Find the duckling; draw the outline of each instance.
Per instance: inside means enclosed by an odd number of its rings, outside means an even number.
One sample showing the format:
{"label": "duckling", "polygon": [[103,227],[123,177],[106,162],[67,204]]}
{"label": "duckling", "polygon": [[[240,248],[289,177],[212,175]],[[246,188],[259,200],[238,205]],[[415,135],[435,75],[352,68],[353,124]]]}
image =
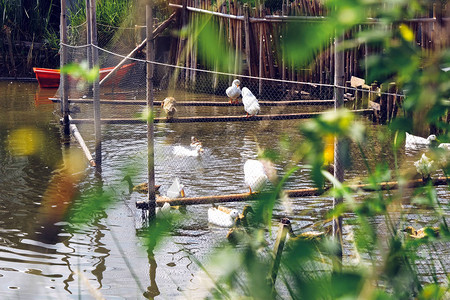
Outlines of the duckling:
{"label": "duckling", "polygon": [[200,145],[201,148],[202,146],[202,142],[199,141],[195,136],[191,136],[191,145],[190,143],[191,148],[196,148]]}
{"label": "duckling", "polygon": [[213,203],[213,207],[208,208],[208,222],[215,225],[222,227],[232,227],[235,223],[236,218],[239,216],[239,212],[235,209],[230,209],[226,207],[222,206],[215,206]]}
{"label": "duckling", "polygon": [[[136,185],[133,185],[131,178],[129,175],[127,175],[121,180],[123,181],[127,181],[127,182],[129,186],[129,193],[136,192],[143,194],[148,194],[148,183],[146,182]],[[155,193],[159,195],[159,191],[160,185],[155,185]]]}
{"label": "duckling", "polygon": [[171,97],[167,97],[162,101],[161,106],[163,109],[166,115],[166,119],[168,119],[168,120],[173,118],[177,110],[175,106],[176,106],[176,102],[175,98]]}
{"label": "duckling", "polygon": [[430,236],[439,237],[439,233],[440,229],[437,227],[425,227],[417,230],[412,226],[408,226],[402,231],[408,233],[409,237],[416,239],[422,239],[427,238]]}
{"label": "duckling", "polygon": [[232,83],[232,85],[226,89],[226,93],[229,98],[229,103],[232,104],[237,104],[238,102],[237,98],[241,95],[241,91],[239,85],[240,85],[240,81],[237,79],[235,79]]}
{"label": "duckling", "polygon": [[288,225],[288,237],[289,241],[295,242],[296,241],[319,241],[323,239],[326,235],[327,234],[326,232],[318,231],[311,231],[303,232],[299,234],[295,234],[292,228],[292,224],[288,218],[282,218],[281,222]]}

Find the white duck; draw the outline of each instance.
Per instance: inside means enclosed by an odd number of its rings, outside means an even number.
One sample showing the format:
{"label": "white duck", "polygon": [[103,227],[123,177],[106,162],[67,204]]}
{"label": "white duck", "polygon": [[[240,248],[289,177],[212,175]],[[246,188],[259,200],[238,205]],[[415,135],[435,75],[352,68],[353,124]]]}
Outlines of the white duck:
{"label": "white duck", "polygon": [[197,144],[194,149],[189,149],[179,145],[174,146],[173,151],[174,155],[179,156],[189,156],[196,157],[200,155],[204,152],[204,150],[201,144]]}
{"label": "white duck", "polygon": [[260,109],[260,106],[257,99],[253,94],[248,88],[244,87],[242,90],[242,101],[244,105],[244,108],[247,113],[247,118],[250,114],[250,116],[254,116],[259,113]]}
{"label": "white duck", "polygon": [[448,151],[450,150],[450,143],[440,143],[438,147],[439,148],[441,148]]}
{"label": "white duck", "polygon": [[431,144],[431,142],[436,140],[436,136],[433,134],[431,135],[427,138],[425,138],[418,136],[413,135],[406,132],[406,135],[405,148],[415,148],[423,146],[427,146]]}
{"label": "white duck", "polygon": [[176,198],[185,197],[184,186],[185,185],[181,184],[179,179],[175,177],[174,181],[167,191],[166,195],[167,195],[168,198]]}
{"label": "white duck", "polygon": [[208,222],[215,225],[222,227],[232,227],[235,223],[236,218],[239,216],[239,212],[235,209],[230,209],[223,206],[214,206],[214,203],[213,206],[208,209]]}
{"label": "white duck", "polygon": [[158,217],[164,216],[166,214],[170,212],[171,207],[169,203],[167,202],[166,201],[162,207],[156,207],[155,211],[155,215]]}
{"label": "white duck", "polygon": [[414,166],[415,166],[417,171],[422,177],[423,178],[429,178],[431,174],[434,170],[434,161],[429,158],[428,158],[424,152],[419,160],[414,162]]}
{"label": "white duck", "polygon": [[161,106],[163,109],[166,115],[167,120],[168,119],[172,119],[174,116],[177,110],[175,106],[176,106],[176,102],[175,98],[171,97],[167,97],[161,102]]}
{"label": "white duck", "polygon": [[244,180],[247,187],[248,185],[251,194],[258,191],[264,187],[267,183],[268,177],[266,173],[264,165],[261,161],[257,160],[250,159],[245,162],[244,167]]}
{"label": "white duck", "polygon": [[239,86],[240,85],[240,81],[237,79],[235,79],[232,83],[232,85],[226,89],[226,95],[230,98],[229,103],[236,104],[238,103],[238,98],[241,94],[241,90]]}

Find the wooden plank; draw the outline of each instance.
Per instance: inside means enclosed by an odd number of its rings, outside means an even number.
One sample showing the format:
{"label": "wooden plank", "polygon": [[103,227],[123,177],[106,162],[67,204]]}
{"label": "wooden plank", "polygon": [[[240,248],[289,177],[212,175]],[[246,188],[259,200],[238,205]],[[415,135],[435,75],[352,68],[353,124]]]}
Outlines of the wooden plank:
{"label": "wooden plank", "polygon": [[351,78],[350,83],[351,87],[357,88],[355,87],[363,86],[365,84],[365,80],[364,79],[353,76],[351,76]]}

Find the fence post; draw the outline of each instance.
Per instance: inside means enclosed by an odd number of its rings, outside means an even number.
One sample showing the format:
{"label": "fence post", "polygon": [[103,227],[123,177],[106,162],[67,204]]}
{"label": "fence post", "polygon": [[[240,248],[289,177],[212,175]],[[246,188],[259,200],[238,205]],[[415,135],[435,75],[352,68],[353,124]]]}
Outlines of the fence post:
{"label": "fence post", "polygon": [[380,88],[381,93],[380,100],[380,123],[382,124],[386,124],[388,120],[388,114],[389,108],[388,97],[385,92],[386,92],[386,90],[385,86],[381,85]]}
{"label": "fence post", "polygon": [[146,95],[148,116],[147,123],[148,163],[148,204],[149,218],[152,219],[155,217],[156,200],[155,199],[155,187],[154,164],[154,127],[153,118],[154,114],[153,109],[153,67],[152,63],[154,56],[153,25],[153,13],[152,0],[146,6],[146,28],[147,46],[146,50],[147,70],[147,91]]}
{"label": "fence post", "polygon": [[249,12],[249,7],[247,3],[245,3],[244,6],[244,21],[245,41],[245,48],[247,63],[249,75],[251,76],[256,75],[252,73],[251,54],[250,47],[251,41],[250,33]]}
{"label": "fence post", "polygon": [[[262,78],[263,76],[263,29],[264,23],[262,22],[260,22],[259,27],[259,77]],[[259,97],[261,97],[262,93],[262,88],[263,90],[262,84],[263,84],[261,79],[259,79]],[[260,17],[262,17],[263,11],[263,3],[260,3],[259,12]]]}
{"label": "fence post", "polygon": [[[70,125],[69,114],[68,91],[68,87],[67,74],[60,73],[60,77],[61,109],[61,113],[63,117],[63,130],[65,138],[70,134],[70,130],[69,125]],[[67,62],[67,55],[66,50],[64,44],[68,43],[67,42],[67,27],[66,12],[67,14],[66,0],[61,0],[60,38],[61,42],[60,51],[60,67],[63,67]]]}
{"label": "fence post", "polygon": [[394,111],[396,114],[396,108],[395,110],[396,102],[396,95],[395,97],[396,91],[396,86],[395,82],[390,82],[388,85],[388,93],[390,94],[388,97],[388,121],[390,122],[394,119],[396,115],[395,116]]}
{"label": "fence post", "polygon": [[[93,95],[94,120],[95,134],[95,162],[97,170],[100,172],[101,168],[102,158],[101,127],[100,102],[99,79],[98,75],[94,82],[92,91]],[[90,9],[89,7],[90,12],[91,40],[92,62],[92,66],[97,66],[98,64],[97,36],[96,15],[96,0],[90,0]]]}
{"label": "fence post", "polygon": [[[344,36],[335,36],[335,41],[334,54],[335,62],[334,91],[335,109],[343,108],[344,102],[343,96],[344,92],[343,88],[344,84],[344,53],[342,50],[338,50],[340,45],[344,40]],[[343,141],[338,138],[335,138],[334,167],[334,175],[339,182],[344,182],[343,150]],[[333,219],[333,236],[339,246],[337,255],[338,267],[342,264],[342,217],[341,216]],[[333,200],[333,207],[335,207],[344,201],[342,197],[335,197]]]}

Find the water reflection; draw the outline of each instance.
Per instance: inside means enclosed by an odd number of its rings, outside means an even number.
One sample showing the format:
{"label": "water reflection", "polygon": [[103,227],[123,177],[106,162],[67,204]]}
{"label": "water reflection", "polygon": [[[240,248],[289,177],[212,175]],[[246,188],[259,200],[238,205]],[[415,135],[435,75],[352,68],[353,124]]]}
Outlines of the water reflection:
{"label": "water reflection", "polygon": [[54,97],[55,97],[56,93],[57,93],[57,89],[49,88],[41,88],[39,87],[36,91],[34,99],[34,102],[36,107],[42,105],[53,104],[52,100],[48,99]]}
{"label": "water reflection", "polygon": [[160,294],[156,281],[156,273],[157,265],[154,253],[150,250],[148,250],[149,271],[149,274],[150,284],[147,288],[147,289],[143,294],[144,297],[148,299],[153,299]]}
{"label": "water reflection", "polygon": [[[164,246],[147,253],[143,240],[134,230],[146,227],[145,220],[135,206],[135,202],[142,199],[142,195],[128,193],[128,187],[120,182],[124,175],[123,170],[132,165],[138,166],[135,182],[143,182],[146,178],[146,125],[103,125],[103,162],[101,174],[90,168],[84,158],[74,164],[86,172],[85,177],[77,178],[69,177],[67,171],[71,154],[61,144],[59,121],[54,113],[58,107],[39,99],[48,92],[39,90],[35,84],[0,84],[0,134],[0,246],[1,276],[0,293],[8,298],[37,298],[44,296],[51,299],[74,297],[89,298],[89,287],[97,289],[107,298],[119,297],[128,298],[180,298],[187,289],[196,290],[194,280],[198,266],[190,260],[189,254],[202,260],[213,247],[225,237],[228,230],[209,226],[207,220],[208,205],[189,206],[186,216]],[[161,185],[161,192],[165,193],[175,177],[179,177],[185,188],[187,196],[202,196],[246,192],[243,177],[243,165],[246,159],[256,157],[259,149],[273,149],[283,154],[275,167],[281,176],[294,160],[277,141],[282,132],[291,143],[303,141],[298,132],[300,121],[286,121],[268,122],[176,124],[157,124],[155,131],[156,182]],[[115,200],[108,209],[98,214],[85,226],[74,231],[66,230],[71,225],[65,222],[64,213],[69,205],[100,199],[85,196],[97,188],[100,193],[114,187]],[[330,196],[290,199],[292,212],[288,215],[297,229],[309,229],[324,219],[332,205]],[[380,140],[377,133],[384,128],[363,120],[369,129],[368,139],[364,145],[369,162],[385,161],[388,166],[394,166],[394,160],[390,147],[390,140]],[[16,156],[6,145],[14,130],[25,127],[42,132],[42,142],[33,154]],[[199,115],[243,115],[242,107],[217,107],[213,109],[202,107],[180,107],[180,116]],[[193,134],[203,142],[205,153],[200,157],[177,157],[172,154],[176,145],[188,147]],[[346,173],[346,181],[367,175],[367,170],[358,148],[350,144],[353,161]],[[106,117],[133,117],[143,107],[117,106],[102,106],[102,115]],[[312,187],[307,169],[299,169],[287,183],[287,189]],[[431,223],[437,220],[430,218],[430,211],[424,210],[417,214],[417,206],[405,202],[411,209],[406,220],[413,222]],[[90,150],[95,148],[93,125],[83,124],[78,127]],[[180,93],[176,98],[182,100],[200,100],[223,101],[223,97]],[[287,108],[265,107],[263,114],[322,109],[318,107]],[[399,153],[398,161],[400,166],[408,166],[420,153],[404,153]],[[444,187],[437,190],[442,206],[448,214],[449,193]],[[80,104],[80,117],[92,118],[91,105]],[[274,223],[287,214],[280,205],[274,208]],[[77,180],[76,191],[55,183],[60,181],[70,186]],[[244,203],[227,203],[226,206],[242,210]],[[70,149],[77,149],[78,145],[72,142]],[[376,224],[384,223],[382,219],[375,219]],[[78,274],[82,274],[87,281],[83,281]],[[161,93],[155,98],[166,96]]]}

